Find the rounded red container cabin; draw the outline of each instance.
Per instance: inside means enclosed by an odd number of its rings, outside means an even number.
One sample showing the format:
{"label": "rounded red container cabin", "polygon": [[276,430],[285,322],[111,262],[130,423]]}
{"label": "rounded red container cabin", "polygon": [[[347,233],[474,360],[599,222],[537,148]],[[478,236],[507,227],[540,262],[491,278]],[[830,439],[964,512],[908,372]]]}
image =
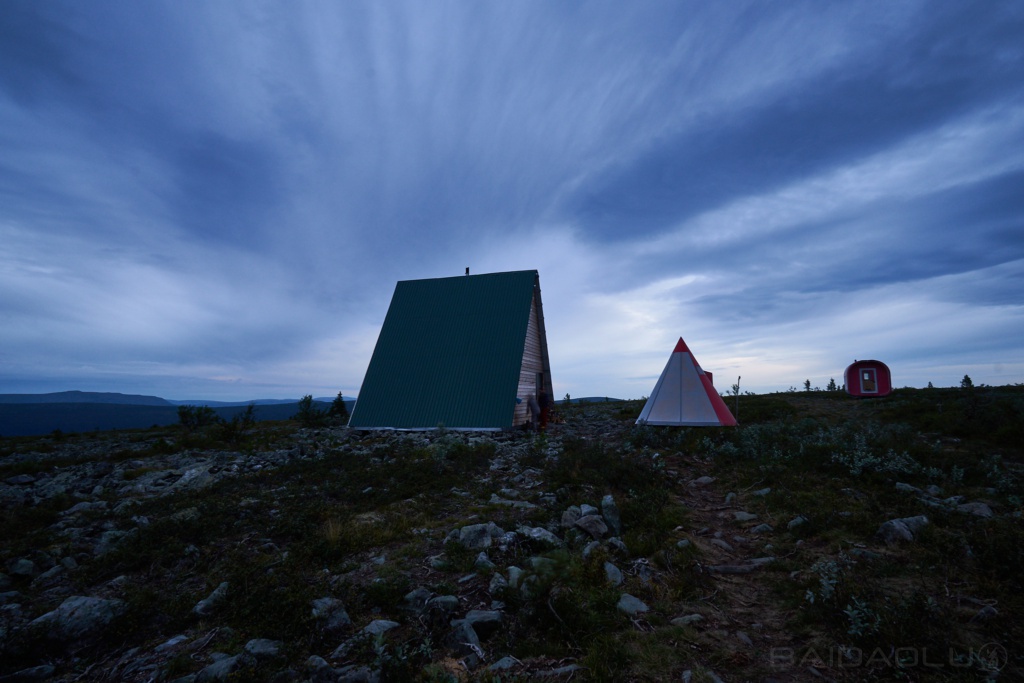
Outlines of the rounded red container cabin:
{"label": "rounded red container cabin", "polygon": [[892,390],[891,374],[889,369],[883,362],[876,360],[859,360],[847,367],[844,376],[846,390],[849,395],[860,397],[876,397],[888,395]]}

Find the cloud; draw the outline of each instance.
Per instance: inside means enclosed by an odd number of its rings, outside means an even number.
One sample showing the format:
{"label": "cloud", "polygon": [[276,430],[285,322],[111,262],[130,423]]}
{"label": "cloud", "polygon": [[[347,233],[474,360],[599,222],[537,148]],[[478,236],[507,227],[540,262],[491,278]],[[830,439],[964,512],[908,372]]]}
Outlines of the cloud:
{"label": "cloud", "polygon": [[556,388],[577,395],[639,396],[648,393],[677,337],[684,336],[705,368],[744,378],[744,388],[783,389],[807,378],[822,385],[856,355],[893,359],[897,383],[937,381],[938,373],[1009,379],[1020,370],[1021,184],[1024,179],[1024,11],[1010,3],[981,12],[957,4],[905,3],[885,7],[654,2],[642,4],[306,3],[209,4],[15,3],[0,18],[0,382],[11,390],[90,388],[240,399],[357,390],[397,280],[523,269],[540,270]]}

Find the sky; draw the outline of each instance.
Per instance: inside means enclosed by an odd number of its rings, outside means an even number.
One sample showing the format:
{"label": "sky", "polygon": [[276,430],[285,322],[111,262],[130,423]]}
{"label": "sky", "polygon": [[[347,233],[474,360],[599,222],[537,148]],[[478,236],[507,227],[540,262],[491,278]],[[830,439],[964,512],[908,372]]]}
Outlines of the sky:
{"label": "sky", "polygon": [[880,359],[890,367],[895,386],[955,386],[968,373],[976,385],[1024,383],[1024,2],[916,2],[493,1],[239,2],[5,0],[0,17],[0,393],[115,391],[183,399],[238,400],[357,394],[397,281],[518,270],[539,271],[555,395],[637,398],[649,395],[679,336],[724,392],[740,377],[741,390],[760,393],[827,384],[856,359]]}

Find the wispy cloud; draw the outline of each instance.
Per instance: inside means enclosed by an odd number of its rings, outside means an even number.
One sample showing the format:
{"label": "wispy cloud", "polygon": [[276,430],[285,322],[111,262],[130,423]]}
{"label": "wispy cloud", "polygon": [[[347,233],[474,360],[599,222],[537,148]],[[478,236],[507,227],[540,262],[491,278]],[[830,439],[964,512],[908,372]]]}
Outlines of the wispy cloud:
{"label": "wispy cloud", "polygon": [[357,391],[396,280],[529,268],[540,270],[557,392],[635,397],[648,393],[676,338],[684,335],[703,365],[720,376],[743,374],[746,389],[783,389],[807,378],[822,385],[855,357],[874,355],[892,364],[897,384],[952,383],[968,371],[977,382],[1021,381],[1024,157],[1024,11],[1009,3],[978,11],[958,3],[853,4],[589,3],[585,5],[441,3],[93,4],[12,2],[0,21],[0,392],[88,388],[228,399]]}

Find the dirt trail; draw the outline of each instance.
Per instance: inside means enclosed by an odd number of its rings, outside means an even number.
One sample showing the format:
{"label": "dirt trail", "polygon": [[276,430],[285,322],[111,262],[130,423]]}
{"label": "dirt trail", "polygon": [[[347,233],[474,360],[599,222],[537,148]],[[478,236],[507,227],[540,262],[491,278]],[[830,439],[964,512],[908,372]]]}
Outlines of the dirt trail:
{"label": "dirt trail", "polygon": [[[702,484],[696,483],[711,469],[710,465],[692,457],[679,455],[669,459],[668,469],[677,471],[679,501],[690,511],[685,535],[698,549],[698,570],[707,578],[702,597],[693,603],[690,613],[703,615],[703,620],[694,624],[702,662],[726,683],[737,681],[818,681],[832,679],[830,672],[820,673],[798,665],[800,645],[786,626],[792,614],[780,605],[774,586],[790,579],[772,568],[780,560],[771,540],[784,522],[759,518],[739,522],[735,514],[746,512],[744,505],[753,493],[740,490],[726,502],[729,491],[723,490],[719,481]],[[775,528],[774,532],[752,533],[752,528],[767,522]]]}

